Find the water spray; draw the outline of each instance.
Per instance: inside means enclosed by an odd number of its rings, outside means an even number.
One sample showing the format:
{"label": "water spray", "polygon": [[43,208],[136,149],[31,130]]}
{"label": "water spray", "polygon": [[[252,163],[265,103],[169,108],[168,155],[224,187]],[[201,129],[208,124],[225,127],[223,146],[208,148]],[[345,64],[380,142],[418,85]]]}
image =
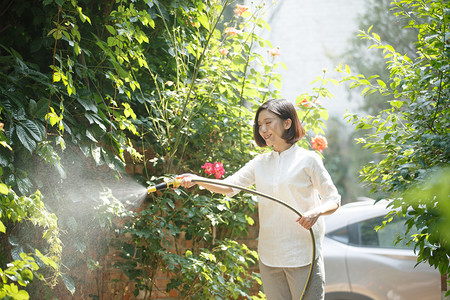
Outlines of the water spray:
{"label": "water spray", "polygon": [[[255,195],[260,196],[278,203],[284,206],[292,211],[300,217],[303,217],[301,213],[296,209],[292,206],[285,202],[274,197],[260,192],[236,185],[227,183],[222,181],[218,180],[203,178],[192,178],[190,182],[197,183],[206,183],[228,187],[238,189]],[[304,299],[306,292],[311,282],[313,271],[315,264],[316,249],[314,233],[311,227],[309,230],[311,238],[312,256],[308,277],[301,295],[300,300]],[[149,194],[158,190],[163,190],[169,188],[178,188],[181,184],[181,178],[173,178],[161,183],[147,188],[147,191]]]}

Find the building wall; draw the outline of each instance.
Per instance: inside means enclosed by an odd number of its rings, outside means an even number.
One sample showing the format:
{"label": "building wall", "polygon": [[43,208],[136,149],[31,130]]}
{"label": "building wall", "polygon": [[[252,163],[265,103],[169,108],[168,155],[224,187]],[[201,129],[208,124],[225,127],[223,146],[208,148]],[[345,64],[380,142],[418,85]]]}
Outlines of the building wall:
{"label": "building wall", "polygon": [[[342,54],[345,50],[350,38],[358,33],[357,22],[357,15],[363,11],[367,2],[363,0],[279,0],[268,12],[265,18],[271,28],[270,32],[262,31],[260,35],[271,42],[274,47],[279,47],[281,55],[276,59],[286,64],[287,70],[281,68],[277,69],[283,77],[281,93],[284,98],[293,101],[301,94],[307,92],[311,93],[312,89],[311,82],[317,77],[322,76],[322,69],[327,68],[327,76],[334,78],[339,78],[334,69],[342,58]],[[348,101],[348,89],[343,86],[338,88],[331,84],[327,87],[335,95],[335,99],[322,101],[323,106],[329,110],[330,115],[340,117],[348,110],[356,110],[359,100]]]}

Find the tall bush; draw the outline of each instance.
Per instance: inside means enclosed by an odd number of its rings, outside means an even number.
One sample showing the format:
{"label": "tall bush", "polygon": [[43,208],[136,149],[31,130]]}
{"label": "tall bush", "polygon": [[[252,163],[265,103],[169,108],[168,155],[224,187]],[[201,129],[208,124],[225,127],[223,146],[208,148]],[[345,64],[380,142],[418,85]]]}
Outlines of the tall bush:
{"label": "tall bush", "polygon": [[[136,211],[130,210],[111,192],[116,184],[127,185],[125,166],[136,164],[134,181],[144,184],[156,182],[170,175],[188,171],[200,173],[205,162],[222,161],[228,176],[258,151],[251,142],[252,109],[267,99],[279,97],[280,77],[275,70],[282,65],[277,49],[254,33],[256,28],[270,28],[261,17],[266,8],[263,1],[244,8],[231,1],[106,1],[82,1],[47,0],[25,2],[9,1],[7,17],[2,20],[0,82],[0,119],[5,125],[1,135],[0,164],[3,172],[0,192],[2,199],[19,199],[32,202],[39,207],[47,245],[42,245],[33,230],[24,230],[12,216],[23,210],[28,219],[36,223],[34,206],[17,207],[10,201],[2,201],[0,227],[2,243],[21,252],[33,253],[55,270],[71,293],[85,283],[77,271],[84,265],[94,272],[104,272],[104,256],[113,244],[121,251],[123,260],[117,265],[135,284],[135,293],[150,298],[161,286],[154,286],[157,272],[164,272],[172,278],[166,292],[174,290],[182,297],[249,298],[249,290],[258,277],[248,269],[256,260],[256,253],[235,240],[245,235],[255,210],[255,202],[249,194],[233,199],[204,193],[188,194],[183,191],[167,191],[149,199]],[[322,133],[327,112],[315,99],[330,96],[325,87],[329,80],[321,75],[312,91],[298,98],[299,114],[310,136],[301,142],[304,147],[310,147],[310,138]],[[34,283],[29,291],[36,299],[54,292]],[[27,255],[21,259],[36,270]],[[92,298],[100,298],[101,283]],[[49,253],[50,261],[38,253]],[[58,267],[60,255],[65,268]],[[54,215],[45,213],[44,204]],[[118,239],[113,238],[112,232],[118,233]]]}
{"label": "tall bush", "polygon": [[[363,94],[378,93],[391,106],[375,115],[360,116],[348,114],[347,119],[356,125],[357,130],[368,130],[368,133],[358,140],[364,147],[382,155],[382,160],[378,163],[369,163],[361,170],[362,180],[372,187],[373,191],[379,190],[387,193],[394,199],[392,203],[392,214],[411,216],[405,221],[409,229],[416,227],[421,234],[406,238],[412,242],[418,252],[419,262],[425,261],[437,268],[443,276],[449,272],[449,258],[450,250],[448,240],[441,225],[448,216],[445,208],[449,200],[448,189],[446,194],[437,189],[433,191],[427,188],[424,193],[404,193],[409,190],[422,185],[442,169],[447,173],[450,153],[449,112],[450,78],[449,74],[450,56],[449,38],[450,26],[450,5],[447,1],[427,0],[429,1],[398,0],[393,2],[395,15],[400,18],[406,18],[408,27],[414,28],[418,33],[415,45],[418,56],[413,59],[404,54],[398,53],[391,45],[382,43],[380,36],[369,29],[360,33],[361,38],[373,41],[371,48],[380,49],[387,60],[386,67],[390,74],[390,84],[387,84],[376,76],[350,75],[343,80],[350,80],[352,87],[363,86]],[[350,73],[349,68],[345,70]]]}

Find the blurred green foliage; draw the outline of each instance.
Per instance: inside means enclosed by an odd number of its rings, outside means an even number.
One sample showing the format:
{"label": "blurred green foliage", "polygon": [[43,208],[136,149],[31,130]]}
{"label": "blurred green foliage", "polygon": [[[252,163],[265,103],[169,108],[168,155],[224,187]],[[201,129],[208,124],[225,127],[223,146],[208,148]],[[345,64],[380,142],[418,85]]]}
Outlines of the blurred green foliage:
{"label": "blurred green foliage", "polygon": [[[447,177],[450,152],[449,115],[450,75],[449,77],[450,59],[449,33],[450,29],[450,3],[446,1],[430,0],[426,1],[398,0],[392,2],[393,8],[392,12],[406,23],[406,27],[418,32],[414,45],[417,56],[413,57],[400,53],[391,45],[384,43],[378,34],[372,31],[372,27],[360,33],[361,38],[372,42],[371,48],[379,49],[386,60],[386,68],[389,72],[389,82],[384,81],[377,75],[369,76],[361,74],[352,75],[348,66],[339,70],[348,74],[343,81],[349,81],[352,88],[361,87],[363,95],[377,95],[390,106],[369,116],[347,115],[347,119],[366,134],[356,140],[366,148],[382,157],[380,162],[372,162],[365,165],[361,171],[363,181],[375,192],[381,192],[393,199],[392,206],[394,214],[413,216],[406,222],[409,228],[415,227],[422,233],[414,238],[419,262],[424,261],[437,268],[443,276],[450,271],[449,256],[450,250],[447,236],[438,229],[445,218],[445,208],[449,200],[448,190],[427,184],[423,193],[418,192],[417,188],[435,176]],[[406,192],[411,189],[416,192]]]}

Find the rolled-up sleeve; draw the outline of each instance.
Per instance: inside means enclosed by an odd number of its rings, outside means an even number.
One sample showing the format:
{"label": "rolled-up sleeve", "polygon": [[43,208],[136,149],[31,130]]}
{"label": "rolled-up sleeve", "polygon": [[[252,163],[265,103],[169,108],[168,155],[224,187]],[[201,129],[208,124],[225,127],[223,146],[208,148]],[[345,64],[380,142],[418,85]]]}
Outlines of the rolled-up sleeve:
{"label": "rolled-up sleeve", "polygon": [[322,160],[318,154],[314,153],[314,155],[312,155],[312,159],[310,169],[310,176],[313,186],[318,192],[323,202],[334,201],[339,207],[341,204],[341,197],[339,194],[337,189],[333,183],[332,179],[328,172],[325,168]]}
{"label": "rolled-up sleeve", "polygon": [[[242,168],[232,175],[224,179],[224,182],[229,184],[241,186],[246,187],[248,187],[254,184],[255,184],[255,160],[258,158],[255,158],[245,164]],[[232,188],[232,192],[226,194],[226,196],[231,197],[237,194],[240,190],[235,188]]]}

